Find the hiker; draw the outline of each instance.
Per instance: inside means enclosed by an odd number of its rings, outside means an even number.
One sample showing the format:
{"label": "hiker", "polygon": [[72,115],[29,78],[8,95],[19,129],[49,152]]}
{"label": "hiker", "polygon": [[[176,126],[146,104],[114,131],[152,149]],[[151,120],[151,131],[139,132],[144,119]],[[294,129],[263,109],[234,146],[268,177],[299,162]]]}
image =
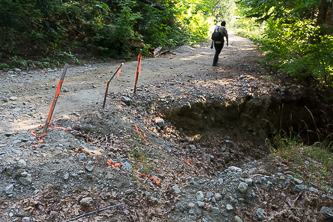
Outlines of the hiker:
{"label": "hiker", "polygon": [[[221,26],[216,26],[216,27],[212,36],[212,40],[211,47],[212,49],[214,44],[215,50],[215,54],[213,62],[213,66],[216,66],[218,61],[218,57],[224,45],[224,37],[226,37],[227,45],[228,47],[228,34],[226,29],[225,28],[226,23],[227,22],[223,21],[221,22]],[[219,35],[215,34],[218,33]]]}

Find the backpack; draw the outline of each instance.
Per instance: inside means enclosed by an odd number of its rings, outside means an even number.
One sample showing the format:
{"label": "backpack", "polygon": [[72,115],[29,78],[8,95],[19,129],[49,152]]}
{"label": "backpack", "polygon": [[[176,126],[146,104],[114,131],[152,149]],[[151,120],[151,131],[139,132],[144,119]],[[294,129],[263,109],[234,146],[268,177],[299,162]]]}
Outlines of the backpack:
{"label": "backpack", "polygon": [[220,27],[218,27],[215,29],[213,34],[212,35],[212,40],[214,41],[218,41],[223,42],[224,40],[224,36],[220,31],[220,29],[223,27],[218,26]]}

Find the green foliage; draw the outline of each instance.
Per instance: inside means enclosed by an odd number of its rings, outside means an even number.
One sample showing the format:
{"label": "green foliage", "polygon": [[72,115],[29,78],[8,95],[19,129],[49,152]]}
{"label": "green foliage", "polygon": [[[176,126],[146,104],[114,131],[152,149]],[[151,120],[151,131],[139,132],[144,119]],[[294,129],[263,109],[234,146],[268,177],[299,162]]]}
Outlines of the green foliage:
{"label": "green foliage", "polygon": [[9,65],[5,63],[0,63],[0,70],[5,68],[9,68]]}
{"label": "green foliage", "polygon": [[307,82],[313,85],[322,87],[329,86],[333,86],[333,60],[331,59],[333,55],[333,39],[332,34],[333,30],[331,18],[332,18],[332,4],[325,0],[316,1],[312,0],[297,1],[277,0],[242,0],[239,4],[238,13],[243,16],[235,26],[240,30],[239,32],[249,37],[256,43],[262,46],[261,48],[266,52],[266,61],[271,65],[275,66],[281,71],[291,76]]}
{"label": "green foliage", "polygon": [[333,37],[328,35],[321,35],[321,27],[317,27],[313,26],[311,21],[307,20],[302,21],[296,20],[291,24],[287,24],[280,20],[277,22],[269,22],[265,35],[260,42],[263,45],[262,49],[267,52],[266,56],[268,60],[270,60],[272,65],[279,67],[283,71],[294,77],[305,80],[316,80],[317,83],[322,83],[327,85],[331,85],[333,80],[332,78],[333,72],[333,60],[331,59],[333,56]]}
{"label": "green foliage", "polygon": [[[92,0],[82,1],[76,0],[70,1],[48,0],[28,0],[24,1],[2,0],[0,4],[0,41],[4,44],[0,44],[1,55],[0,60],[6,58],[36,56],[42,58],[48,56],[62,61],[66,58],[79,62],[70,52],[78,48],[86,48],[87,52],[108,57],[123,58],[136,55],[139,49],[143,49],[144,55],[150,53],[152,47],[160,46],[170,48],[187,43],[195,43],[206,39],[210,25],[212,14],[216,14],[220,18],[224,18],[230,14],[230,5],[234,4],[234,0],[228,0],[227,3],[220,1],[214,3],[209,0],[153,0],[153,4],[148,4],[144,1],[118,0]],[[26,66],[23,62],[14,61],[15,65]],[[44,66],[48,64],[40,63],[36,65]]]}

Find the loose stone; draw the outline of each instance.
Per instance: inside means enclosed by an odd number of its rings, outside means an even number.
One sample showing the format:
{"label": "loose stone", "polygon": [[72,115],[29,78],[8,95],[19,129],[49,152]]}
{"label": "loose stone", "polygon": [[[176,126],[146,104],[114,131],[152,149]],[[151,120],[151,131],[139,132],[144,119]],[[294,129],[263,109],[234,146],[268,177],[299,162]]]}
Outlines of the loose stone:
{"label": "loose stone", "polygon": [[234,209],[232,205],[228,204],[227,203],[226,208],[229,212],[230,211]]}
{"label": "loose stone", "polygon": [[94,162],[93,161],[89,161],[85,167],[86,170],[90,172],[94,169],[94,164],[93,166]]}
{"label": "loose stone", "polygon": [[181,191],[179,187],[177,186],[179,185],[174,185],[172,188],[176,194],[179,194]]}
{"label": "loose stone", "polygon": [[24,160],[20,159],[17,164],[18,167],[21,168],[26,168],[26,162]]}
{"label": "loose stone", "polygon": [[92,204],[93,200],[91,197],[86,197],[82,199],[81,198],[80,205],[85,206],[90,206]]}
{"label": "loose stone", "polygon": [[211,208],[212,212],[212,213],[217,214],[219,213],[219,208],[217,207],[213,207]]}
{"label": "loose stone", "polygon": [[191,202],[189,203],[188,203],[187,207],[190,209],[194,207],[195,205],[195,204]]}
{"label": "loose stone", "polygon": [[87,159],[86,155],[84,153],[80,153],[78,157],[78,161],[81,162],[82,161],[86,161]]}
{"label": "loose stone", "polygon": [[222,199],[222,198],[221,194],[217,193],[215,193],[214,198],[218,201]]}
{"label": "loose stone", "polygon": [[132,172],[132,168],[133,168],[131,164],[127,161],[125,163],[124,161],[123,168],[123,169],[130,173]]}
{"label": "loose stone", "polygon": [[6,186],[5,191],[6,194],[12,194],[13,192],[14,187],[13,184],[9,184],[11,185]]}
{"label": "loose stone", "polygon": [[256,214],[258,217],[258,218],[262,220],[266,218],[266,217],[263,210],[260,208],[258,208],[256,212]]}
{"label": "loose stone", "polygon": [[244,193],[247,191],[248,185],[247,183],[241,182],[238,187],[239,192]]}
{"label": "loose stone", "polygon": [[204,199],[204,195],[202,191],[198,191],[196,194],[196,199],[199,201],[203,201]]}
{"label": "loose stone", "polygon": [[210,198],[215,195],[210,191],[209,190],[206,194],[206,198]]}
{"label": "loose stone", "polygon": [[300,184],[301,185],[296,185],[294,189],[296,191],[308,190],[308,187],[306,185]]}
{"label": "loose stone", "polygon": [[130,106],[132,103],[132,99],[126,96],[122,96],[121,101],[123,101],[126,105]]}
{"label": "loose stone", "polygon": [[237,216],[235,216],[234,220],[237,222],[243,222],[241,218]]}
{"label": "loose stone", "polygon": [[205,203],[201,201],[197,201],[197,203],[198,207],[203,208],[205,205]]}
{"label": "loose stone", "polygon": [[66,173],[63,177],[64,180],[68,180],[69,178],[69,173]]}
{"label": "loose stone", "polygon": [[31,184],[32,182],[32,178],[31,174],[27,174],[27,176],[25,177],[20,177],[19,180],[21,183],[22,184],[26,186]]}

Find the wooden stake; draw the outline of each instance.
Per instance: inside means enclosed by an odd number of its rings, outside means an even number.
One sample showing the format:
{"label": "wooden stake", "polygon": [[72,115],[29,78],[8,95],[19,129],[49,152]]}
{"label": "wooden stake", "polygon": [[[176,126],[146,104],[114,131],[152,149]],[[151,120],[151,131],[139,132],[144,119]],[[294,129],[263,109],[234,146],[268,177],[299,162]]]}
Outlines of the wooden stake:
{"label": "wooden stake", "polygon": [[61,91],[61,89],[62,83],[65,77],[65,75],[67,71],[68,64],[66,63],[64,67],[64,69],[58,85],[56,94],[54,99],[53,100],[51,108],[50,106],[50,111],[47,119],[43,130],[43,134],[46,133],[50,122],[53,115],[53,112],[55,108],[57,101],[59,95],[61,95],[57,93]]}
{"label": "wooden stake", "polygon": [[140,49],[140,52],[138,58],[137,72],[136,73],[135,79],[134,94],[136,94],[137,86],[138,78],[140,73],[141,67],[142,53],[142,49]]}
{"label": "wooden stake", "polygon": [[103,104],[103,110],[105,107],[106,99],[109,87],[109,85],[111,81],[121,68],[124,64],[125,63],[121,63],[121,64],[113,75],[110,79],[106,84],[106,88]]}

